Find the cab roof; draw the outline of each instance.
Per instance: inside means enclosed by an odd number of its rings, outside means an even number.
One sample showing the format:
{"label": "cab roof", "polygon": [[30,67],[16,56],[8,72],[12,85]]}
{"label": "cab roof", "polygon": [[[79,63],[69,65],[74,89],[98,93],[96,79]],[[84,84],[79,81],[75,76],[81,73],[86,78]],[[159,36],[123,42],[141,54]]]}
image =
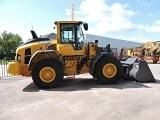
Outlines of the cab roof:
{"label": "cab roof", "polygon": [[55,21],[54,24],[57,25],[57,23],[81,23],[82,24],[84,22],[80,21]]}

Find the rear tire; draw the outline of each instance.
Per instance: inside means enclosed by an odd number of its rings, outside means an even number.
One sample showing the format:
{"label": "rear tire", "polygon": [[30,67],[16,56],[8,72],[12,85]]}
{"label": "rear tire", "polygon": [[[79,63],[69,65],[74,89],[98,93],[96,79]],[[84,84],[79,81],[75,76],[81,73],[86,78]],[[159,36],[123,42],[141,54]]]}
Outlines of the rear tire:
{"label": "rear tire", "polygon": [[45,59],[40,61],[34,66],[34,67],[32,71],[32,78],[34,83],[39,87],[44,89],[48,88],[52,88],[58,86],[61,80],[63,79],[64,75],[63,67],[55,60],[51,59]]}
{"label": "rear tire", "polygon": [[122,71],[122,67],[120,62],[117,58],[110,56],[105,56],[101,58],[100,58],[97,63],[95,69],[95,75],[97,79],[100,84],[111,84],[115,83],[119,80],[121,79]]}

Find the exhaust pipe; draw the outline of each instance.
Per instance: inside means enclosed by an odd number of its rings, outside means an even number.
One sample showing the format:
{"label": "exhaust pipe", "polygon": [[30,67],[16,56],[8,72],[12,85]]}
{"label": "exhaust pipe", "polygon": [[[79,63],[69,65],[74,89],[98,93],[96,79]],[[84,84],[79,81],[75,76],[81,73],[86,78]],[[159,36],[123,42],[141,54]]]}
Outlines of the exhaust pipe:
{"label": "exhaust pipe", "polygon": [[33,39],[34,39],[38,38],[37,33],[36,35],[35,31],[31,30],[32,38]]}

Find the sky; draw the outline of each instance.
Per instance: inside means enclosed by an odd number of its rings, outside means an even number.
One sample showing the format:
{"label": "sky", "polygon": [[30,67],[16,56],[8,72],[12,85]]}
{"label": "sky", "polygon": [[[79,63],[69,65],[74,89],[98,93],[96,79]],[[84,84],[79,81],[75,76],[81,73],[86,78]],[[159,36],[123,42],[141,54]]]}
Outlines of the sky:
{"label": "sky", "polygon": [[[160,41],[160,9],[159,11],[160,0],[74,0],[74,8],[75,20],[81,20],[88,23],[89,27],[88,31],[84,33],[108,37],[125,40],[133,41],[142,43],[150,41]],[[54,25],[54,21],[59,20],[71,20],[71,14],[72,0],[0,0],[0,34],[4,31],[10,32],[15,34],[19,34],[22,37],[23,41],[27,41],[27,40],[32,38],[30,31],[33,28],[36,32],[38,36],[43,35],[54,32],[55,33]]]}

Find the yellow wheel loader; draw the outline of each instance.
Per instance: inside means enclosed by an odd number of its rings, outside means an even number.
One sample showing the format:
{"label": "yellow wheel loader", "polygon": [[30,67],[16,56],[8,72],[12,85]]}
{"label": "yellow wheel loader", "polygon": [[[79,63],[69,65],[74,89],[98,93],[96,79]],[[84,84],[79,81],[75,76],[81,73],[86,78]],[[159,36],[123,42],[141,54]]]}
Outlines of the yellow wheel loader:
{"label": "yellow wheel loader", "polygon": [[86,73],[90,73],[99,83],[104,84],[111,84],[115,83],[120,79],[121,79],[123,67],[120,62],[113,54],[110,48],[110,45],[108,45],[104,48],[98,46],[98,39],[93,42],[85,43],[84,38],[83,30],[88,30],[88,24],[81,21],[54,21],[57,30],[56,39],[50,40],[47,38],[38,38],[35,32],[31,31],[33,38],[32,40],[17,48],[15,58],[15,62],[8,63],[8,73],[13,75],[32,76],[33,81],[38,87],[43,88],[52,88],[58,86],[61,81],[65,76],[81,74]]}
{"label": "yellow wheel loader", "polygon": [[130,57],[136,57],[140,59],[147,60],[152,60],[154,64],[155,63],[159,62],[159,58],[160,54],[159,53],[159,48],[160,44],[157,40],[157,42],[147,42],[141,45],[140,47],[134,48],[130,49],[132,48],[124,48],[122,49],[120,54],[119,59],[122,60],[125,58]]}

